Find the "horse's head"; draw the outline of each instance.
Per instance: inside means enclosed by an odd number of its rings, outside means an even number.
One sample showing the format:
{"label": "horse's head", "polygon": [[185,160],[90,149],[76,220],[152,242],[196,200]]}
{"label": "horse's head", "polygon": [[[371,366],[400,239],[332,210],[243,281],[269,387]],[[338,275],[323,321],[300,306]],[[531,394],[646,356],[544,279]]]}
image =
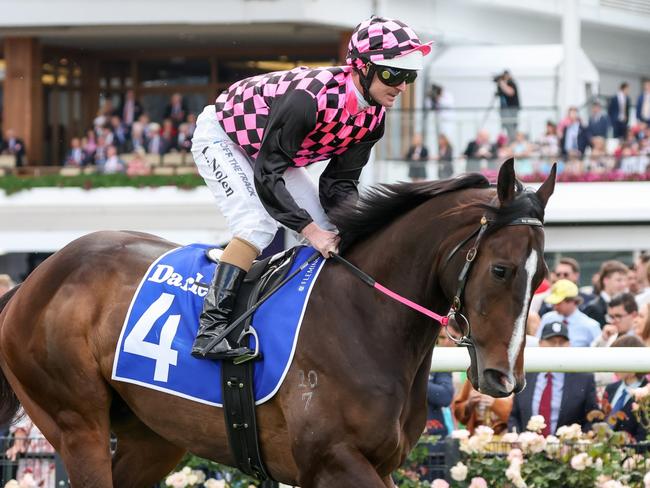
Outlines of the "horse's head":
{"label": "horse's head", "polygon": [[[498,177],[497,196],[494,201],[484,207],[486,219],[476,225],[478,230],[468,242],[473,243],[468,254],[461,253],[466,259],[466,275],[461,274],[457,294],[459,301],[456,305],[471,326],[464,324],[459,315],[457,321],[463,333],[469,335],[471,365],[468,371],[468,377],[476,389],[495,397],[503,397],[522,390],[525,385],[523,358],[527,318],[531,296],[543,279],[546,267],[543,256],[544,236],[541,224],[546,204],[554,189],[556,170],[555,165],[546,180],[536,192],[524,191],[515,178],[513,159],[502,164]],[[472,248],[476,248],[475,256],[472,261]]]}

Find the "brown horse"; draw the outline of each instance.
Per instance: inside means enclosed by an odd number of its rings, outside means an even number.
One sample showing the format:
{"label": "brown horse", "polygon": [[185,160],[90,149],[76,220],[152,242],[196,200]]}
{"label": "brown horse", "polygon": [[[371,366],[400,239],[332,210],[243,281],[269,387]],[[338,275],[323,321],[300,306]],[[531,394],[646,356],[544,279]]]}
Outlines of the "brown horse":
{"label": "brown horse", "polygon": [[[17,411],[16,397],[62,457],[73,487],[148,487],[169,473],[186,451],[226,464],[232,463],[221,409],[127,383],[111,381],[114,354],[123,319],[138,283],[152,261],[175,245],[150,235],[122,232],[99,232],[74,241],[39,266],[19,287],[0,299],[0,334],[2,423]],[[326,263],[313,290],[300,333],[297,350],[286,379],[275,397],[257,408],[261,449],[267,468],[275,480],[308,488],[393,488],[391,473],[399,467],[423,431],[426,415],[426,389],[433,347],[440,327],[429,319],[365,286],[339,263]],[[445,181],[383,186],[332,217],[342,233],[345,257],[388,287],[444,315],[449,308],[470,248],[484,215],[489,221],[465,284],[460,311],[472,322],[471,339],[475,348],[469,375],[475,387],[494,396],[505,396],[524,387],[523,355],[525,319],[531,294],[544,276],[542,227],[526,225],[526,221],[543,220],[544,208],[554,188],[555,171],[537,192],[524,191],[515,178],[512,160],[501,168],[496,189],[480,174]],[[116,452],[111,456],[109,438],[111,431],[118,437]]]}

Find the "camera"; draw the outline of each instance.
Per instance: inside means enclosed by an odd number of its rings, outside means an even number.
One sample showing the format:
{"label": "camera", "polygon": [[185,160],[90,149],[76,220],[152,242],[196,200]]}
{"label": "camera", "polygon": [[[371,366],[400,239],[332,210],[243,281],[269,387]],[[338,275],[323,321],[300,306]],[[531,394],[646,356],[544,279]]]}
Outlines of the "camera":
{"label": "camera", "polygon": [[503,72],[494,76],[493,77],[493,81],[494,83],[498,83],[508,76],[509,75],[509,71],[508,70],[504,70]]}

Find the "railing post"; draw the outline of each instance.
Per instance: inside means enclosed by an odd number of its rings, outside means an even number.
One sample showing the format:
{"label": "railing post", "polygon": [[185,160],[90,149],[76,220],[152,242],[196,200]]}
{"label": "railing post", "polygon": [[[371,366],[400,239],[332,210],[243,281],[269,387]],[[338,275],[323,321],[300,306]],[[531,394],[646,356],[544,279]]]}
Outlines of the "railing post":
{"label": "railing post", "polygon": [[61,458],[58,454],[54,454],[55,468],[55,482],[57,488],[63,488],[69,486],[69,481],[66,470]]}
{"label": "railing post", "polygon": [[451,482],[450,474],[450,468],[457,464],[460,460],[459,440],[451,437],[446,437],[444,443],[444,451],[446,471],[446,481]]}

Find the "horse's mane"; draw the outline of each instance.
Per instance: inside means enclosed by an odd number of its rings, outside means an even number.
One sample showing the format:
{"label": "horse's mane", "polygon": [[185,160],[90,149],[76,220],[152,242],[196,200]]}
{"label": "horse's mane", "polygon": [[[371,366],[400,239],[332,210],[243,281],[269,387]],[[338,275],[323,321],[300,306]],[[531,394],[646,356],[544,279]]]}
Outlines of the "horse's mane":
{"label": "horse's mane", "polygon": [[[471,188],[483,189],[490,187],[489,180],[481,174],[473,173],[451,179],[427,182],[384,184],[374,186],[360,196],[356,202],[346,201],[331,211],[329,216],[333,224],[338,228],[341,238],[341,251],[345,250],[355,243],[373,234],[390,223],[398,217],[427,201],[440,195]],[[517,180],[515,198],[506,206],[493,205],[480,200],[470,201],[450,210],[449,214],[457,214],[470,208],[483,208],[493,220],[489,228],[490,234],[520,216],[530,216],[543,220],[544,211],[543,206],[534,192],[524,191],[523,186]]]}

